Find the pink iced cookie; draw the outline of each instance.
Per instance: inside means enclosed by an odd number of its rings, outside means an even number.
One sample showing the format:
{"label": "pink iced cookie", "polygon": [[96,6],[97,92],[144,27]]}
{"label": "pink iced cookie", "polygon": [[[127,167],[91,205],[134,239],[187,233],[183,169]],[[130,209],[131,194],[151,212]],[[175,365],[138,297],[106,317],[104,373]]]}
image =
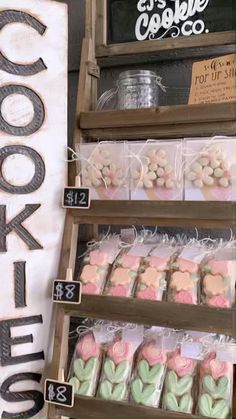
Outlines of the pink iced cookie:
{"label": "pink iced cookie", "polygon": [[96,295],[100,294],[100,289],[96,284],[90,283],[88,283],[82,286],[82,292],[83,294]]}
{"label": "pink iced cookie", "polygon": [[214,275],[219,274],[226,277],[227,276],[229,275],[229,270],[230,272],[229,266],[230,262],[228,261],[224,261],[213,259],[208,262],[208,264],[209,266],[212,274]]}
{"label": "pink iced cookie", "polygon": [[160,271],[163,271],[167,269],[168,267],[169,258],[164,258],[154,257],[155,256],[151,257],[149,263],[150,267],[155,268]]}
{"label": "pink iced cookie", "polygon": [[175,371],[179,377],[183,377],[187,375],[191,375],[193,374],[197,364],[197,362],[192,359],[181,357],[180,352],[177,350],[171,357],[168,361],[167,366],[168,364],[168,368]]}
{"label": "pink iced cookie", "polygon": [[88,360],[93,357],[98,357],[100,354],[100,345],[96,343],[94,338],[92,334],[87,334],[82,338],[76,346],[76,352],[78,353],[82,360],[86,362]]}
{"label": "pink iced cookie", "polygon": [[152,287],[147,287],[143,290],[138,291],[136,297],[139,299],[149,300],[153,300],[157,301],[158,299],[158,292]]}
{"label": "pink iced cookie", "polygon": [[230,303],[228,299],[226,299],[224,295],[217,295],[207,300],[207,305],[211,307],[225,308],[229,308],[230,307]]}
{"label": "pink iced cookie", "polygon": [[126,268],[116,268],[113,273],[110,279],[111,283],[113,283],[119,285],[128,285],[132,283],[132,278],[130,275],[131,272],[130,269]]}
{"label": "pink iced cookie", "polygon": [[85,265],[81,273],[80,278],[82,282],[86,284],[87,283],[96,283],[99,279],[99,275],[97,266]]}
{"label": "pink iced cookie", "polygon": [[130,269],[137,270],[139,267],[141,258],[139,257],[134,256],[125,254],[121,258],[121,263],[124,268],[128,268]]}
{"label": "pink iced cookie", "polygon": [[116,285],[118,286],[114,286],[109,289],[109,295],[116,297],[128,297],[129,295],[129,289],[122,285]]}
{"label": "pink iced cookie", "polygon": [[133,353],[133,345],[129,342],[124,341],[122,340],[118,340],[111,345],[108,351],[108,355],[115,364],[118,364],[124,361],[128,361],[132,359]]}
{"label": "pink iced cookie", "polygon": [[145,345],[142,349],[141,354],[141,358],[143,358],[147,360],[150,366],[152,366],[156,364],[165,364],[167,359],[166,353],[163,351],[157,348],[155,342],[150,342],[149,344]]}
{"label": "pink iced cookie", "polygon": [[229,364],[226,362],[222,362],[215,359],[214,359],[210,361],[210,365],[211,373],[212,377],[216,380],[220,379],[219,378],[227,375],[229,371]]}
{"label": "pink iced cookie", "polygon": [[155,288],[159,288],[160,284],[160,280],[161,280],[163,275],[160,271],[159,273],[155,268],[153,268],[150,267],[146,269],[144,273],[140,275],[141,281],[144,284],[148,286],[151,286]]}
{"label": "pink iced cookie", "polygon": [[194,282],[192,278],[191,279],[191,274],[188,272],[181,272],[177,271],[172,274],[170,284],[170,288],[174,289],[178,292],[182,290],[186,291],[191,290],[194,286]]}
{"label": "pink iced cookie", "polygon": [[90,264],[93,265],[102,266],[106,266],[108,263],[108,254],[104,252],[102,252],[98,250],[93,250],[95,251],[91,251],[89,256],[90,258]]}
{"label": "pink iced cookie", "polygon": [[196,304],[196,302],[194,302],[192,294],[187,291],[180,291],[174,295],[174,300],[176,303],[189,304]]}
{"label": "pink iced cookie", "polygon": [[204,277],[203,284],[205,293],[209,296],[223,295],[227,291],[229,286],[222,276],[220,275],[214,275],[208,274]]}
{"label": "pink iced cookie", "polygon": [[178,257],[178,262],[179,270],[183,272],[191,272],[189,273],[194,274],[198,272],[199,265],[196,263],[185,259],[179,258]]}

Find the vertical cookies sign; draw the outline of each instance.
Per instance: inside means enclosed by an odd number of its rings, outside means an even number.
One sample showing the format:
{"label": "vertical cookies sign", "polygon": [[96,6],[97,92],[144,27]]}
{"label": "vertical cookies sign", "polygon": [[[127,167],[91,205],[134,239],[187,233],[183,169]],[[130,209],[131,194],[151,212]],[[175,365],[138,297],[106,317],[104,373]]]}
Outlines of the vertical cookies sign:
{"label": "vertical cookies sign", "polygon": [[0,291],[0,418],[29,418],[41,413],[43,406],[43,374],[47,360],[51,321],[51,295],[52,279],[56,277],[64,222],[64,212],[60,207],[62,185],[65,181],[65,152],[67,140],[67,9],[66,5],[49,0],[1,0],[0,7],[0,270],[1,274]]}

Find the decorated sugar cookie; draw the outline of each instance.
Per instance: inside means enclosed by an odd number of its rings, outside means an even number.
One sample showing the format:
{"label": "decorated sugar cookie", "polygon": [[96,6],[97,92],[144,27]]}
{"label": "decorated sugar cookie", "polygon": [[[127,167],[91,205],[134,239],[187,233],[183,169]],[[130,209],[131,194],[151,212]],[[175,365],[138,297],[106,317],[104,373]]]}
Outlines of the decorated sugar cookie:
{"label": "decorated sugar cookie", "polygon": [[223,277],[220,275],[214,275],[208,274],[203,278],[203,283],[204,291],[207,296],[211,296],[224,295],[226,291],[227,291],[229,286],[228,281],[225,281]]}

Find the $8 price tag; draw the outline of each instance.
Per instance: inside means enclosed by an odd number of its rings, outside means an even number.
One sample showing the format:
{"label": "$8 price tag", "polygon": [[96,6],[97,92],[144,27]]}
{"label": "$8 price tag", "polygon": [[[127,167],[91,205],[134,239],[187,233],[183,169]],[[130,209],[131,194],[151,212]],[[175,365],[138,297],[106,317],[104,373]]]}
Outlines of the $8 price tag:
{"label": "$8 price tag", "polygon": [[53,301],[59,303],[63,303],[65,302],[71,304],[80,304],[81,302],[81,292],[82,286],[81,282],[77,281],[71,281],[55,280],[53,286],[53,293],[52,297]]}
{"label": "$8 price tag", "polygon": [[73,407],[74,403],[74,390],[72,385],[68,383],[63,383],[53,380],[46,380],[45,382],[44,393],[44,399],[49,403],[71,407]]}

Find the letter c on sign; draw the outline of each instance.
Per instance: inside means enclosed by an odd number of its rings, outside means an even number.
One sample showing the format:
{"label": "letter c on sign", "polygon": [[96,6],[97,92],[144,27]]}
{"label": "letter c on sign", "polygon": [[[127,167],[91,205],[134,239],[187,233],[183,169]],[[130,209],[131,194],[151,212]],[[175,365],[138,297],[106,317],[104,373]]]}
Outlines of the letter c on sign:
{"label": "letter c on sign", "polygon": [[[192,29],[193,23],[193,22],[189,20],[185,22],[182,26],[182,35],[187,36],[188,36],[192,35],[193,31]],[[190,29],[188,30],[185,28],[190,27]]]}
{"label": "letter c on sign", "polygon": [[[43,35],[47,27],[38,20],[31,15],[22,11],[10,10],[5,10],[0,12],[0,30],[4,28],[7,25],[13,23],[22,23],[27,25],[31,27],[37,31],[41,35]],[[35,62],[31,64],[17,64],[11,61],[0,52],[0,69],[11,74],[23,76],[28,76],[36,74],[46,69],[47,68],[41,57]]]}

